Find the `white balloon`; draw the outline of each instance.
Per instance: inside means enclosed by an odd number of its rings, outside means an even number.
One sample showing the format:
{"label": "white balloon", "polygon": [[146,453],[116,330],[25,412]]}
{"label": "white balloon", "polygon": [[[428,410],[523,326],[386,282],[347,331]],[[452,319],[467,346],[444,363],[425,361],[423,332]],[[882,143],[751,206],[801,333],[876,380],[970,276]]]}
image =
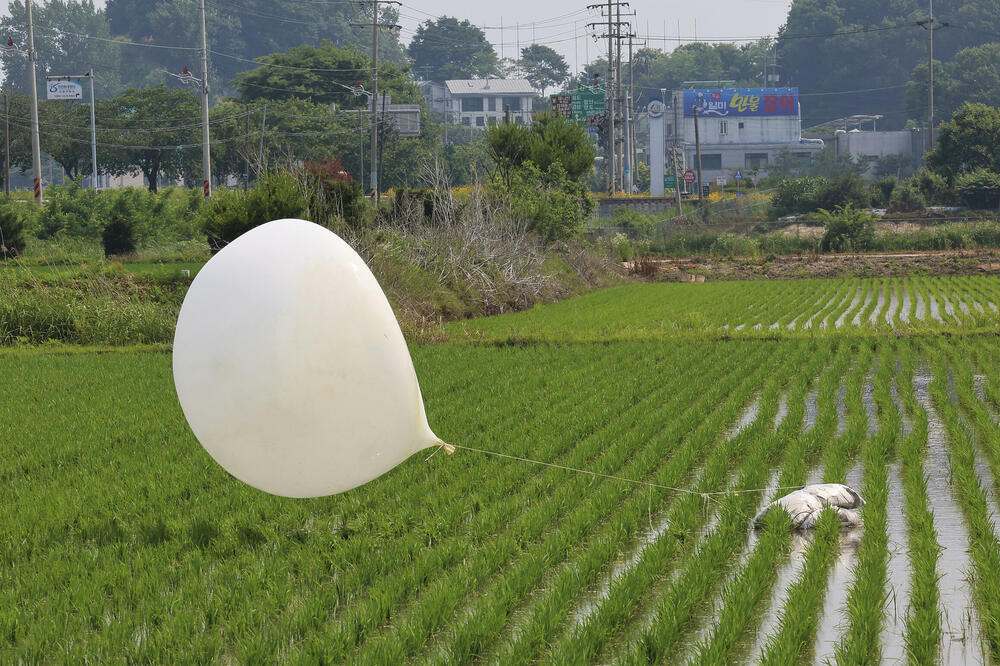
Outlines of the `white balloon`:
{"label": "white balloon", "polygon": [[214,256],[196,276],[181,306],[173,347],[174,380],[181,406],[192,430],[210,455],[235,477],[265,492],[291,497],[314,497],[343,492],[380,476],[422,448],[442,444],[427,424],[420,389],[407,346],[385,295],[367,266],[348,244],[328,230],[305,220],[287,219],[270,222],[245,233]]}

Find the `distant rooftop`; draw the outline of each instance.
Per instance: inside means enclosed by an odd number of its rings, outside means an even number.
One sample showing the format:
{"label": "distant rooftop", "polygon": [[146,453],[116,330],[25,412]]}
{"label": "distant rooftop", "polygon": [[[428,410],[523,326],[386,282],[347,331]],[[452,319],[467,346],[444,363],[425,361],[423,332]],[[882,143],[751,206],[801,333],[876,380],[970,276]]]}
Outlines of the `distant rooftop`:
{"label": "distant rooftop", "polygon": [[446,80],[445,84],[452,95],[473,94],[495,94],[532,95],[536,93],[530,82],[524,79],[472,79],[468,80]]}

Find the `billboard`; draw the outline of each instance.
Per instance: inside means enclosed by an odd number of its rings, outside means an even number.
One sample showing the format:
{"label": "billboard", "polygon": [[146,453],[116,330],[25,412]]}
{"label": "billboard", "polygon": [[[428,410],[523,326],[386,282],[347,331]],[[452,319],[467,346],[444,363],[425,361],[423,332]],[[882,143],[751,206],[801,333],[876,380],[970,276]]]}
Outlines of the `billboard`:
{"label": "billboard", "polygon": [[79,79],[67,79],[63,80],[47,80],[47,99],[83,99],[83,82]]}
{"label": "billboard", "polygon": [[695,106],[699,111],[701,117],[750,117],[773,116],[797,116],[799,112],[798,88],[732,88],[730,89],[700,89],[684,90],[684,117],[693,117]]}

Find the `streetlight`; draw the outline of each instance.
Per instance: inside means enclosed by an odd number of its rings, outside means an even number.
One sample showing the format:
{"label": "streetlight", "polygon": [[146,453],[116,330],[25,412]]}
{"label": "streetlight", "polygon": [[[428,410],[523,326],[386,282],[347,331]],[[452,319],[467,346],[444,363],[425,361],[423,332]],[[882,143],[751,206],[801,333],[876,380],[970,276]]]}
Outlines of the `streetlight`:
{"label": "streetlight", "polygon": [[203,114],[203,150],[204,196],[207,198],[211,196],[211,180],[210,147],[208,117],[208,87],[206,81],[206,75],[200,78],[195,76],[185,65],[180,75],[167,71],[167,74],[177,79],[183,84],[199,86],[203,92],[203,104],[202,108]]}

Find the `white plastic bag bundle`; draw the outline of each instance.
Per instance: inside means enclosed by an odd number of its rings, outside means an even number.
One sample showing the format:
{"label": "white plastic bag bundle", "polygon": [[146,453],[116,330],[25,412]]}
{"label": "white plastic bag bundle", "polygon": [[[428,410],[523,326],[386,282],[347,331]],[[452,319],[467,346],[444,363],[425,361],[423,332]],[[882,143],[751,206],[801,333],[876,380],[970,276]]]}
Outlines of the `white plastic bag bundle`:
{"label": "white plastic bag bundle", "polygon": [[830,483],[809,485],[786,495],[768,504],[754,519],[754,527],[761,527],[764,516],[775,507],[783,508],[789,515],[794,529],[809,529],[814,527],[823,509],[833,509],[837,514],[842,526],[853,527],[862,525],[860,508],[865,503],[858,492],[846,485]]}

